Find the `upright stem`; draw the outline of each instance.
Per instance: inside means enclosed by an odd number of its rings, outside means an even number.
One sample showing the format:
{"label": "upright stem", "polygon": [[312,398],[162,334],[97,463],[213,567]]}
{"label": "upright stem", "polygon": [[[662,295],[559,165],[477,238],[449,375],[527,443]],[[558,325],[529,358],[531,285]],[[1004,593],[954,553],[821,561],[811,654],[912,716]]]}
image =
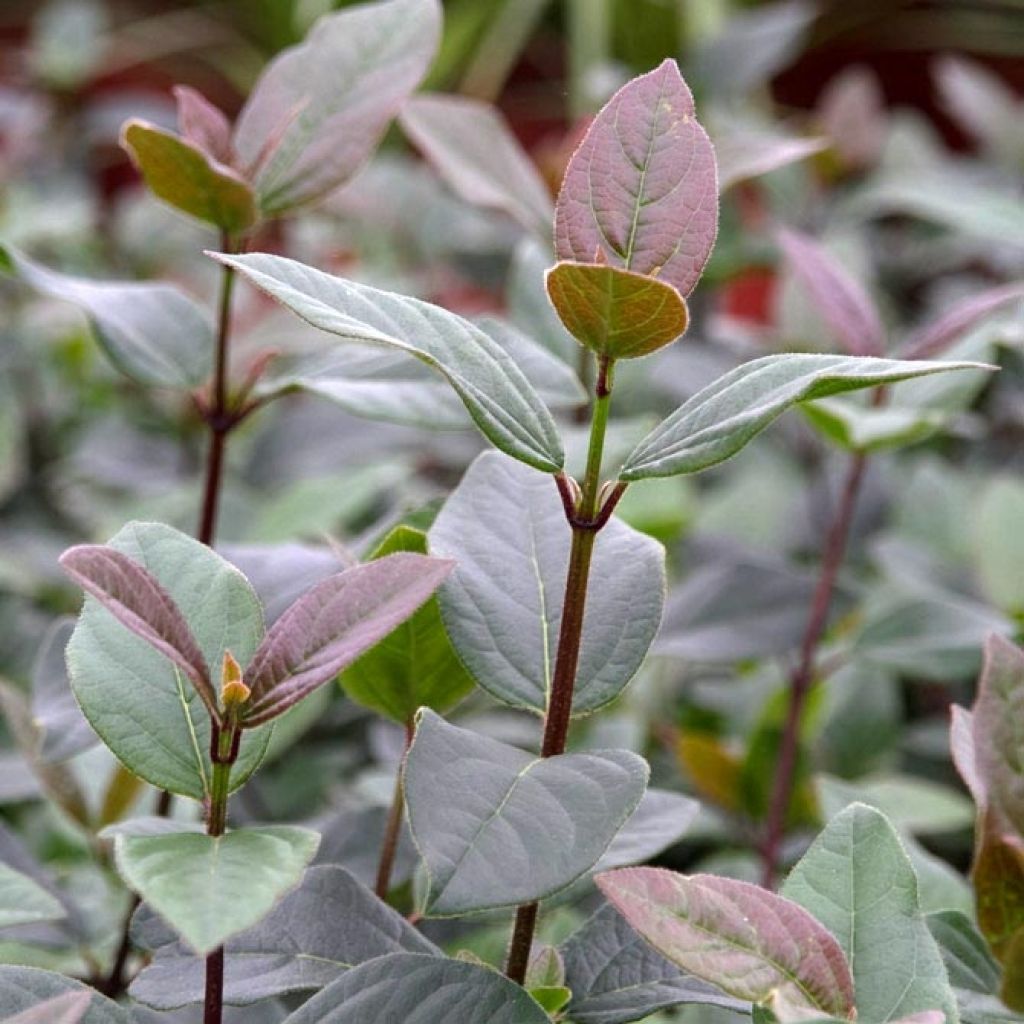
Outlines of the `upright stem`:
{"label": "upright stem", "polygon": [[380,899],[386,900],[390,887],[390,882],[401,833],[404,811],[403,779],[405,760],[414,736],[413,720],[408,720],[405,726],[405,740],[403,754],[397,770],[393,799],[382,845],[375,886],[375,891]]}
{"label": "upright stem", "polygon": [[[572,537],[562,610],[560,632],[541,750],[542,758],[564,753],[571,717],[573,694],[577,674],[590,569],[597,534],[608,519],[599,516],[600,474],[609,414],[614,364],[607,358],[600,360],[591,425],[587,462],[578,505],[571,511],[567,508]],[[517,912],[506,968],[506,975],[521,985],[525,980],[539,908],[539,903],[521,905]]]}
{"label": "upright stem", "polygon": [[799,661],[790,681],[789,703],[780,746],[762,846],[762,885],[767,888],[773,887],[778,869],[778,861],[794,784],[802,715],[814,678],[818,649],[826,627],[838,573],[844,558],[850,528],[867,461],[863,452],[854,455],[848,469],[841,497],[825,540],[819,576],[801,646]]}

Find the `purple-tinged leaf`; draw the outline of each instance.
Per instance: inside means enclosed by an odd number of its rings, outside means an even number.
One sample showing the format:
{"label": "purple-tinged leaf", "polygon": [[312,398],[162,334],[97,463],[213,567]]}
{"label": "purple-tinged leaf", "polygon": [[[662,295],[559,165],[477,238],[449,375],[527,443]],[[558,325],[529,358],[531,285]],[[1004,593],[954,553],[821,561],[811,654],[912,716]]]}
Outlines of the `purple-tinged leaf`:
{"label": "purple-tinged leaf", "polygon": [[718,218],[718,189],[714,151],[709,138],[696,119],[693,98],[674,61],[669,59],[647,74],[635,79],[618,91],[596,117],[569,164],[556,205],[555,228],[556,251],[560,260],[589,263],[602,262],[646,275],[656,275],[686,295],[694,289],[715,242]]}
{"label": "purple-tinged leaf", "polygon": [[275,718],[319,686],[335,678],[339,672],[413,614],[435,592],[454,567],[452,561],[408,553],[399,553],[346,571],[322,581],[297,600],[272,627],[246,670],[245,681],[253,693],[243,716],[244,727],[252,727]]}
{"label": "purple-tinged leaf", "polygon": [[952,757],[957,770],[968,789],[979,810],[983,811],[987,804],[987,792],[985,783],[978,770],[973,731],[973,714],[961,706],[953,705],[951,709],[951,747]]}
{"label": "purple-tinged leaf", "polygon": [[232,234],[245,231],[255,223],[257,215],[254,193],[247,182],[233,169],[217,160],[197,145],[138,119],[133,119],[126,124],[122,132],[122,146],[128,152],[150,190],[161,199],[180,210]]}
{"label": "purple-tinged leaf", "polygon": [[851,277],[827,250],[810,236],[783,228],[779,233],[779,242],[789,266],[808,293],[818,311],[848,354],[858,356],[880,356],[886,349],[886,334],[873,301],[861,285]]}
{"label": "purple-tinged leaf", "polygon": [[92,1000],[92,992],[84,989],[69,992],[47,1000],[11,1017],[6,1018],[4,1024],[80,1024],[90,1007]]}
{"label": "purple-tinged leaf", "polygon": [[438,0],[386,0],[353,6],[319,19],[304,43],[283,52],[266,68],[239,117],[233,141],[241,161],[251,171],[262,211],[274,215],[319,200],[351,178],[366,162],[406,98],[419,84],[434,57],[440,36],[441,10]]}
{"label": "purple-tinged leaf", "polygon": [[120,623],[147,642],[181,669],[192,682],[214,720],[219,722],[218,704],[205,659],[181,611],[169,594],[150,572],[121,552],[103,545],[80,545],[69,549],[60,557],[60,564],[68,575],[89,594],[96,598]]}
{"label": "purple-tinged leaf", "polygon": [[1014,283],[994,288],[972,296],[956,304],[909,337],[899,350],[901,357],[913,359],[931,358],[942,353],[952,345],[968,330],[985,317],[1016,301],[1024,301],[1024,284]]}
{"label": "purple-tinged leaf", "polygon": [[224,113],[196,90],[186,85],[176,85],[172,91],[177,104],[178,129],[182,137],[220,162],[230,166],[233,161],[233,152],[231,139],[232,127]]}
{"label": "purple-tinged leaf", "polygon": [[472,204],[505,212],[527,230],[545,239],[550,238],[553,204],[545,182],[531,160],[493,105],[466,97],[439,95],[420,95],[412,98],[401,108],[400,123],[405,131],[456,194]]}
{"label": "purple-tinged leaf", "polygon": [[676,288],[657,279],[610,266],[582,263],[560,262],[547,273],[545,281],[549,297],[563,324],[579,342],[599,355],[618,359],[644,356],[673,342],[684,333],[688,325],[688,310],[685,301]]}
{"label": "purple-tinged leaf", "polygon": [[711,875],[684,876],[659,868],[626,868],[596,876],[598,887],[626,919],[658,952],[690,973],[715,985],[731,996],[771,1007],[781,1022],[825,1016],[851,1020],[855,1015],[853,983],[847,959],[836,939],[818,921],[797,904],[751,884]]}
{"label": "purple-tinged leaf", "polygon": [[722,193],[740,182],[766,174],[805,159],[828,148],[828,140],[821,138],[804,138],[784,135],[769,131],[735,129],[715,134],[714,145],[718,168],[719,188]]}
{"label": "purple-tinged leaf", "polygon": [[857,168],[874,166],[881,155],[888,131],[888,118],[884,97],[876,74],[870,68],[854,65],[833,78],[824,91],[818,105],[818,117],[833,149],[847,166]]}

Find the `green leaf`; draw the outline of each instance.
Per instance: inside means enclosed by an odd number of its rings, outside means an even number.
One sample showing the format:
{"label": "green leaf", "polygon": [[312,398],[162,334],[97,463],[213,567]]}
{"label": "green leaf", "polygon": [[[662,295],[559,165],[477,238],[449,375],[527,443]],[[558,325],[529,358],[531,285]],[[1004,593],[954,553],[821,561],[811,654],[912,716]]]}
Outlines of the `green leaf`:
{"label": "green leaf", "polygon": [[[456,560],[456,569],[439,593],[440,609],[453,644],[478,685],[505,703],[542,712],[546,709],[556,655],[571,537],[554,481],[495,453],[484,453],[472,464],[438,516],[429,533],[430,552]],[[639,668],[660,625],[664,596],[664,551],[660,544],[613,518],[596,538],[573,704],[575,714],[590,712],[615,699]]]}
{"label": "green leaf", "polygon": [[882,776],[861,778],[852,783],[826,776],[819,776],[818,785],[825,817],[830,818],[852,802],[860,802],[876,809],[888,817],[897,827],[915,834],[930,835],[969,829],[973,823],[974,813],[971,803],[957,789],[911,775],[888,774]]}
{"label": "green leaf", "polygon": [[832,355],[782,354],[752,360],[732,370],[688,400],[652,432],[628,455],[619,477],[627,481],[701,471],[735,454],[787,409],[796,404],[846,392],[951,370],[984,368],[983,364],[967,363],[909,361]]}
{"label": "green leaf", "polygon": [[802,409],[810,422],[821,434],[846,450],[867,453],[912,445],[933,436],[947,424],[949,417],[944,411],[893,406],[881,407],[866,406],[840,399],[824,399],[803,405]]}
{"label": "green leaf", "polygon": [[714,875],[683,876],[660,868],[626,868],[597,876],[598,887],[625,918],[657,951],[688,972],[717,986],[729,995],[770,1007],[779,1021],[803,1020],[820,1015],[848,1019],[855,1017],[852,978],[844,952],[824,926],[797,904],[754,885]]}
{"label": "green leaf", "polygon": [[442,1020],[454,1024],[551,1024],[548,1015],[521,987],[490,968],[458,960],[399,953],[381,957],[353,969],[324,989],[286,1019],[284,1024],[368,1024],[372,1022],[400,1022],[404,1024],[437,1024]]}
{"label": "green leaf", "polygon": [[392,118],[422,79],[434,57],[440,39],[441,8],[437,0],[388,0],[356,5],[319,19],[304,42],[279,54],[263,72],[239,116],[233,141],[242,163],[251,168],[262,211],[271,215],[319,200],[353,177],[373,153]]}
{"label": "green leaf", "polygon": [[939,947],[951,985],[958,988],[987,993],[998,993],[1000,978],[999,967],[989,951],[984,939],[971,920],[966,914],[953,910],[946,910],[926,915],[926,922]]}
{"label": "green leaf", "polygon": [[689,319],[686,301],[674,287],[655,278],[609,266],[560,261],[545,277],[549,298],[567,330],[583,345],[599,355],[617,359],[642,357],[673,342],[686,331]]}
{"label": "green leaf", "polygon": [[234,168],[221,163],[194,144],[144,121],[132,119],[123,127],[122,146],[127,150],[150,190],[158,197],[177,209],[209,223],[232,235],[244,232],[255,223],[257,216],[254,192]]}
{"label": "green leaf", "polygon": [[571,990],[563,986],[539,986],[528,988],[529,994],[549,1015],[553,1016],[567,1006],[573,996]]}
{"label": "green leaf", "polygon": [[955,1024],[960,1019],[938,947],[919,906],[917,877],[895,830],[882,813],[863,804],[853,804],[831,821],[789,876],[781,892],[810,911],[838,939],[851,964],[858,1013],[862,1020],[883,1024],[927,1010],[943,1010],[948,1024]]}
{"label": "green leaf", "polygon": [[976,498],[977,504],[974,508],[970,533],[975,555],[975,565],[979,583],[985,598],[1000,609],[1011,614],[1024,613],[1024,538],[1019,527],[1024,515],[1024,485],[1016,477],[1001,475],[994,478]]}
{"label": "green leaf", "polygon": [[[340,680],[346,692],[353,700],[402,724],[411,722],[419,707],[428,707],[440,713],[452,707],[472,690],[474,683],[461,664],[445,631],[436,597],[432,597],[422,607],[346,670]],[[423,532],[401,525],[390,532],[373,553],[374,560],[401,551],[427,554],[427,537]]]}
{"label": "green leaf", "polygon": [[212,325],[200,306],[178,289],[166,284],[91,280],[59,273],[29,259],[10,246],[0,246],[0,268],[14,274],[40,295],[69,302],[79,307],[89,318],[90,324],[102,349],[118,370],[144,386],[191,390],[207,380],[212,370],[214,339]]}
{"label": "green leaf", "polygon": [[[68,645],[67,656],[72,689],[90,724],[127,768],[155,786],[201,801],[208,797],[212,769],[209,758],[210,723],[208,714],[193,686],[173,663],[125,627],[93,598],[87,598],[78,624]],[[248,663],[263,636],[263,614],[257,596],[240,572],[206,546],[166,525],[152,523],[129,523],[110,542],[111,547],[129,556],[155,577],[181,610],[208,665],[220,665],[226,649],[242,664]],[[267,729],[246,733],[231,778],[232,789],[241,786],[258,765],[270,736]]]}
{"label": "green leaf", "polygon": [[[81,983],[63,975],[30,967],[0,965],[0,1020],[6,1022],[20,1014],[28,1014],[55,1000],[85,994],[89,996],[88,1010],[74,1024],[132,1024],[127,1010],[117,1005]],[[34,1024],[64,1024],[52,1016],[31,1018],[26,1018]]]}
{"label": "green leaf", "polygon": [[[115,834],[114,853],[117,869],[128,886],[177,931],[194,952],[203,955],[223,944],[227,939],[253,926],[272,909],[282,896],[299,883],[319,844],[319,835],[306,829],[281,826],[234,830],[216,838],[196,831],[160,831],[153,834]],[[133,832],[144,827],[133,822]]]}
{"label": "green leaf", "polygon": [[285,258],[261,254],[234,257],[221,255],[217,257],[310,324],[348,341],[370,344],[406,352],[440,372],[455,389],[477,426],[493,444],[519,460],[548,472],[558,472],[565,460],[556,422],[527,379],[505,350],[479,328],[455,314],[426,302],[334,277]]}
{"label": "green leaf", "polygon": [[65,910],[55,898],[28,876],[0,861],[0,928],[41,921],[56,920],[65,917]]}
{"label": "green leaf", "polygon": [[426,865],[425,911],[435,916],[453,915],[520,904],[545,898],[563,889],[592,868],[636,808],[646,786],[648,770],[644,760],[626,751],[603,751],[538,758],[519,749],[451,725],[430,711],[423,711],[406,764],[403,783],[413,837]]}
{"label": "green leaf", "polygon": [[80,1024],[88,1011],[92,999],[90,991],[73,991],[38,1004],[14,1016],[5,1019],[5,1024]]}

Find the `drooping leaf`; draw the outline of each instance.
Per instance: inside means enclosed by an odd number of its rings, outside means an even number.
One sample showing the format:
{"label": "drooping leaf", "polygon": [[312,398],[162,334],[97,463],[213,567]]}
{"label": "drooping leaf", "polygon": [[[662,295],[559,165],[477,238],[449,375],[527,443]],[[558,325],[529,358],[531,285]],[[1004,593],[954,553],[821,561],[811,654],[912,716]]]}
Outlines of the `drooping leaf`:
{"label": "drooping leaf", "polygon": [[693,98],[674,60],[666,60],[656,69],[631,81],[617,92],[592,122],[585,138],[570,161],[556,205],[555,232],[558,259],[584,263],[600,262],[659,278],[686,296],[693,290],[712,249],[717,231],[718,207],[716,166],[712,144],[696,119]]}
{"label": "drooping leaf", "polygon": [[941,354],[979,321],[1013,303],[1024,301],[1024,284],[1013,283],[975,294],[958,303],[911,335],[900,347],[898,354],[903,358],[929,358]]}
{"label": "drooping leaf", "polygon": [[353,969],[328,986],[287,1018],[284,1024],[366,1024],[370,1021],[400,1021],[404,1024],[435,1024],[442,1020],[460,1024],[551,1024],[548,1015],[521,987],[490,968],[462,961],[407,953],[396,953],[376,959]]}
{"label": "drooping leaf", "polygon": [[405,795],[414,839],[424,859],[427,875],[425,912],[440,916],[504,907],[545,898],[564,888],[593,867],[639,803],[647,783],[647,766],[641,758],[625,751],[604,751],[540,758],[484,736],[450,725],[429,710],[421,713],[404,774]]}
{"label": "drooping leaf", "polygon": [[92,994],[87,990],[69,992],[47,1000],[21,1012],[12,1017],[5,1018],[5,1024],[79,1024],[83,1021],[92,1001]]}
{"label": "drooping leaf", "polygon": [[243,711],[243,726],[254,726],[273,719],[320,686],[334,679],[341,671],[399,626],[427,601],[451,571],[451,562],[422,555],[400,553],[341,572],[319,583],[299,599],[273,625],[245,670],[245,682],[252,694]]}
{"label": "drooping leaf", "polygon": [[495,108],[484,102],[467,97],[436,94],[422,94],[413,97],[401,108],[400,121],[404,130],[435,167],[448,185],[462,198],[472,204],[504,211],[527,230],[544,239],[550,238],[553,206],[546,184],[531,160]]}
{"label": "drooping leaf", "polygon": [[862,357],[806,354],[781,354],[754,359],[734,369],[692,397],[648,435],[627,458],[619,476],[625,481],[701,471],[734,455],[790,406],[846,392],[952,370],[985,368],[973,363],[906,361]]}
{"label": "drooping leaf", "polygon": [[711,875],[683,876],[660,868],[625,868],[596,877],[600,890],[626,919],[659,953],[734,997],[770,1007],[781,1022],[823,1016],[853,1019],[854,1015],[853,983],[844,951],[824,926],[797,904],[751,884]]}
{"label": "drooping leaf", "polygon": [[36,1017],[27,1016],[27,1021],[33,1024],[56,1024],[52,1016],[40,1016],[43,1006],[49,1014],[53,1012],[52,1001],[59,998],[89,996],[88,1009],[74,1024],[132,1024],[127,1010],[79,982],[61,974],[29,967],[0,965],[0,1020],[7,1022],[21,1014],[36,1013]]}
{"label": "drooping leaf", "polygon": [[197,831],[173,831],[174,824],[161,821],[165,827],[143,835],[141,824],[115,834],[114,854],[118,872],[129,887],[178,932],[191,949],[202,956],[260,921],[288,891],[299,883],[318,846],[319,835],[304,828],[276,826],[234,830],[216,838]]}
{"label": "drooping leaf", "polygon": [[832,819],[786,880],[781,893],[809,910],[838,940],[851,964],[858,1015],[864,1020],[883,1024],[926,1011],[942,1010],[949,1024],[958,1022],[956,1002],[938,948],[919,905],[917,876],[894,828],[881,812],[862,804],[853,804]]}
{"label": "drooping leaf", "polygon": [[886,334],[874,302],[860,283],[850,276],[828,250],[812,237],[790,229],[779,231],[779,241],[789,266],[809,295],[819,313],[850,356],[880,356],[886,346]]}
{"label": "drooping leaf", "polygon": [[660,1010],[687,1003],[715,1005],[742,1012],[749,1010],[749,1003],[726,995],[719,989],[683,971],[660,954],[634,930],[614,907],[605,904],[560,947],[565,965],[565,984],[574,993],[568,1011],[570,1019],[578,1024],[625,1024],[642,1019]]}
{"label": "drooping leaf", "polygon": [[29,923],[59,919],[65,916],[64,908],[54,897],[30,877],[0,861],[0,928]]}
{"label": "drooping leaf", "polygon": [[236,171],[206,152],[196,144],[141,120],[133,119],[126,124],[122,132],[122,145],[128,152],[150,190],[159,198],[176,208],[233,235],[246,231],[255,223],[257,216],[255,197],[249,185]]}
{"label": "drooping leaf", "polygon": [[688,310],[684,299],[674,287],[657,279],[615,267],[562,261],[549,271],[545,280],[548,294],[564,325],[579,342],[599,355],[616,359],[641,357],[671,343],[684,333],[688,325]]}
{"label": "drooping leaf", "polygon": [[12,273],[41,295],[70,302],[85,311],[101,348],[118,370],[145,386],[190,390],[205,382],[212,370],[214,346],[212,326],[201,306],[171,285],[133,282],[101,281],[65,275],[34,262],[10,246],[1,246],[0,251],[0,268]]}
{"label": "drooping leaf", "polygon": [[[440,954],[436,947],[402,917],[340,866],[310,867],[298,888],[286,895],[259,923],[228,940],[226,944],[224,998],[227,1004],[243,1006],[286,993],[322,989],[347,969],[371,959],[396,952]],[[191,952],[159,919],[143,912],[133,925],[133,939],[156,952],[151,962],[133,981],[130,994],[137,1000],[157,1009],[171,1009],[204,1000],[205,961]]]}
{"label": "drooping leaf", "polygon": [[[354,700],[403,724],[411,722],[419,707],[428,707],[438,712],[445,712],[470,692],[475,684],[459,660],[446,633],[436,597],[432,596],[420,609],[347,668],[340,679],[346,693]],[[427,538],[423,532],[401,525],[390,532],[374,552],[373,558],[380,558],[400,551],[427,554]]]}
{"label": "drooping leaf", "polygon": [[112,614],[117,621],[172,662],[190,679],[211,715],[219,722],[218,701],[211,682],[206,661],[180,609],[155,577],[137,562],[114,548],[101,545],[79,545],[66,550],[59,560],[62,567],[73,580]]}
{"label": "drooping leaf", "polygon": [[276,214],[317,201],[353,177],[372,154],[392,118],[424,76],[434,56],[440,37],[441,8],[437,0],[385,0],[353,6],[320,19],[302,44],[282,52],[266,67],[238,118],[233,142],[242,165],[251,169],[261,209],[266,214]]}
{"label": "drooping leaf", "polygon": [[[171,661],[129,630],[94,598],[88,598],[68,648],[68,667],[74,694],[92,727],[124,765],[151,784],[200,801],[209,795],[211,768],[209,758],[210,718],[196,691]],[[165,525],[152,523],[129,523],[110,542],[109,546],[135,560],[156,579],[181,610],[207,665],[220,665],[226,649],[242,664],[247,664],[263,636],[263,614],[257,597],[241,573],[205,545]],[[244,783],[260,761],[269,738],[269,729],[245,735],[231,779],[233,789]]]}
{"label": "drooping leaf", "polygon": [[[456,568],[438,595],[448,633],[462,660],[479,685],[505,703],[545,711],[556,655],[571,537],[556,488],[548,478],[495,453],[484,453],[473,463],[428,532],[431,552],[456,561]],[[664,590],[664,551],[659,543],[613,519],[598,535],[595,546],[573,705],[576,714],[592,711],[614,699],[639,668],[660,624]]]}
{"label": "drooping leaf", "polygon": [[431,304],[327,275],[285,258],[261,254],[234,257],[218,256],[224,263],[237,268],[242,275],[312,325],[344,339],[395,349],[408,353],[440,372],[458,393],[475,423],[493,444],[522,461],[546,471],[557,472],[565,461],[561,441],[552,416],[512,359],[487,334],[459,316]]}

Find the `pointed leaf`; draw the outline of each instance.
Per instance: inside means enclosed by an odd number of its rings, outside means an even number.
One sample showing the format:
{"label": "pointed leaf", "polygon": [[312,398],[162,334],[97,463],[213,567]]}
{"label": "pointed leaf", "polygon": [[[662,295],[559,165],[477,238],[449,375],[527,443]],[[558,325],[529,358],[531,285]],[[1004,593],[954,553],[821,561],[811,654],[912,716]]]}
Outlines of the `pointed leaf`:
{"label": "pointed leaf", "polygon": [[683,971],[659,953],[633,929],[614,907],[606,904],[562,945],[561,950],[565,963],[565,984],[574,994],[568,1010],[570,1019],[578,1024],[626,1024],[671,1007],[691,1003],[721,1006],[739,1012],[749,1012],[749,1003],[726,995],[719,989]]}
{"label": "pointed leaf", "polygon": [[781,229],[778,238],[789,267],[806,290],[818,311],[847,353],[856,356],[880,356],[886,349],[886,334],[873,301],[861,284],[849,275],[828,250],[812,237],[789,229]]}
{"label": "pointed leaf", "polygon": [[213,718],[219,722],[218,701],[211,682],[206,661],[180,609],[155,577],[135,561],[116,549],[101,545],[80,545],[66,550],[59,560],[66,573],[129,630],[144,640],[183,671],[192,682]]}
{"label": "pointed leaf", "polygon": [[656,69],[627,83],[599,112],[569,164],[556,205],[555,234],[558,259],[586,263],[600,262],[659,278],[686,296],[694,288],[712,249],[717,232],[718,196],[715,160],[712,144],[695,117],[693,98],[674,60],[666,60]]}
{"label": "pointed leaf", "polygon": [[425,302],[333,277],[286,258],[259,254],[236,257],[218,256],[221,261],[238,269],[247,279],[312,325],[347,340],[367,343],[407,352],[442,374],[456,390],[479,429],[498,447],[522,461],[546,471],[556,472],[563,466],[564,454],[555,421],[514,361],[487,334],[459,316]]}
{"label": "pointed leaf", "polygon": [[[224,1002],[242,1006],[288,993],[322,989],[350,967],[389,953],[410,952],[437,955],[441,952],[400,915],[339,866],[310,867],[298,889],[286,895],[259,923],[228,940],[226,944]],[[132,984],[130,993],[135,999],[157,1009],[167,1010],[203,1001],[205,986],[205,961],[191,953],[155,916],[133,923],[133,938],[156,952],[152,960]]]}
{"label": "pointed leaf", "polygon": [[245,671],[245,682],[252,694],[241,719],[246,728],[274,719],[318,687],[334,679],[340,671],[404,622],[430,598],[452,569],[451,562],[422,555],[400,553],[339,573],[321,582],[296,601],[273,625]]}
{"label": "pointed leaf", "polygon": [[[94,598],[89,597],[66,651],[73,693],[93,728],[127,768],[153,785],[202,801],[208,797],[210,784],[210,718],[197,693],[173,662],[126,628]],[[131,558],[151,574],[181,610],[207,665],[220,665],[226,649],[244,664],[250,659],[263,635],[263,615],[257,596],[240,572],[205,545],[165,525],[152,523],[130,523],[108,545]],[[269,739],[269,730],[245,735],[231,779],[232,788],[241,786],[259,763]]]}
{"label": "pointed leaf", "polygon": [[404,1024],[437,1024],[441,1021],[463,1024],[551,1024],[548,1015],[523,989],[491,968],[461,961],[406,953],[399,953],[382,957],[355,968],[320,992],[287,1018],[284,1024],[368,1024],[372,1022],[400,1022]]}
{"label": "pointed leaf", "polygon": [[852,978],[844,953],[832,935],[799,905],[751,884],[711,875],[682,876],[660,868],[626,868],[597,876],[598,887],[626,919],[660,954],[733,996],[771,1007],[780,1020],[798,1020],[826,1016],[851,1019],[855,1016]]}
{"label": "pointed leaf", "polygon": [[0,862],[0,928],[41,921],[56,920],[65,917],[65,910],[55,898],[34,880],[4,863]]}
{"label": "pointed leaf", "polygon": [[159,198],[176,208],[233,235],[244,232],[254,224],[257,218],[255,198],[251,188],[236,171],[218,160],[191,141],[187,141],[144,121],[133,119],[126,124],[122,133],[122,144],[143,177],[149,189]]}
{"label": "pointed leaf", "polygon": [[[432,596],[418,611],[363,655],[342,674],[341,681],[346,693],[354,700],[403,724],[411,722],[420,707],[428,707],[440,713],[452,707],[472,690],[474,683],[460,662],[444,628],[437,599]],[[373,554],[374,559],[402,551],[427,554],[427,537],[420,531],[399,525],[385,538]]]}
{"label": "pointed leaf", "polygon": [[427,870],[426,912],[440,916],[504,907],[546,898],[564,888],[593,867],[638,804],[646,786],[647,766],[641,758],[625,751],[601,751],[540,759],[519,749],[451,725],[430,711],[423,711],[406,764],[404,782],[410,825]]}
{"label": "pointed leaf", "polygon": [[[53,1017],[53,1000],[87,997],[87,1010],[74,1024],[132,1024],[128,1011],[79,982],[60,974],[30,967],[0,965],[0,1021],[10,1024],[12,1018],[20,1024],[58,1024]],[[23,1021],[18,1021],[18,1015],[24,1015]],[[64,1013],[69,1012],[65,1004]]]}
{"label": "pointed leaf", "polygon": [[755,130],[735,127],[718,131],[714,134],[714,148],[718,166],[719,188],[722,193],[740,182],[767,174],[817,154],[828,147],[828,140],[823,138],[802,138],[764,130]]}
{"label": "pointed leaf", "polygon": [[545,239],[550,239],[553,204],[544,180],[497,110],[489,104],[467,97],[436,94],[420,94],[409,99],[401,110],[400,123],[407,134],[433,165],[455,193],[471,204],[500,210],[508,214],[527,230]]}
{"label": "pointed leaf", "polygon": [[754,359],[734,369],[692,397],[648,435],[627,458],[619,477],[626,481],[701,471],[732,456],[792,405],[845,392],[952,370],[986,368],[981,364],[953,362],[921,362],[832,355],[784,354]]}
{"label": "pointed leaf", "polygon": [[389,0],[357,5],[319,19],[304,42],[279,54],[262,73],[237,122],[234,144],[242,164],[252,169],[261,208],[266,214],[278,214],[295,207],[317,201],[353,177],[371,155],[400,106],[420,82],[433,59],[440,39],[441,9],[437,0]]}
{"label": "pointed leaf", "polygon": [[208,953],[233,936],[253,926],[270,911],[281,898],[301,881],[304,871],[316,852],[320,836],[306,829],[278,826],[236,830],[215,838],[196,831],[166,831],[161,834],[116,834],[113,850],[117,868],[124,881],[200,955]]}
{"label": "pointed leaf", "polygon": [[47,1000],[11,1017],[5,1018],[4,1024],[79,1024],[83,1021],[92,1001],[92,995],[88,990],[70,992]]}
{"label": "pointed leaf", "polygon": [[186,85],[175,85],[172,90],[177,106],[178,129],[183,139],[192,144],[220,163],[231,166],[233,155],[231,138],[232,130],[231,125],[224,113],[196,90]]}
{"label": "pointed leaf", "polygon": [[949,1024],[958,1022],[956,1003],[939,950],[919,906],[917,876],[894,828],[882,813],[863,804],[853,804],[833,818],[789,876],[781,892],[807,909],[838,939],[852,967],[856,1004],[860,1018],[873,1024],[885,1024],[925,1011],[942,1010]]}
{"label": "pointed leaf", "polygon": [[564,325],[579,342],[599,355],[618,359],[644,356],[673,342],[684,333],[688,325],[688,311],[685,301],[675,288],[657,279],[614,267],[580,263],[560,262],[545,276],[548,294]]}
{"label": "pointed leaf", "polygon": [[[442,509],[428,534],[431,553],[456,560],[456,569],[439,594],[440,609],[453,644],[478,684],[503,702],[544,712],[547,704],[557,649],[571,534],[553,481],[494,452],[479,455]],[[613,518],[596,539],[573,704],[575,714],[590,712],[613,700],[638,670],[660,625],[664,594],[664,551],[659,543]]]}
{"label": "pointed leaf", "polygon": [[203,310],[181,291],[169,285],[132,282],[99,281],[62,274],[36,263],[9,246],[0,246],[0,268],[14,274],[40,295],[73,303],[86,313],[100,345],[116,368],[139,383],[147,386],[190,390],[206,381],[212,369],[214,345],[212,326]]}
{"label": "pointed leaf", "polygon": [[960,339],[962,335],[986,317],[1014,303],[1024,301],[1024,284],[1014,283],[984,291],[954,305],[948,310],[910,336],[900,348],[898,353],[901,358],[915,359],[930,358],[940,354]]}

